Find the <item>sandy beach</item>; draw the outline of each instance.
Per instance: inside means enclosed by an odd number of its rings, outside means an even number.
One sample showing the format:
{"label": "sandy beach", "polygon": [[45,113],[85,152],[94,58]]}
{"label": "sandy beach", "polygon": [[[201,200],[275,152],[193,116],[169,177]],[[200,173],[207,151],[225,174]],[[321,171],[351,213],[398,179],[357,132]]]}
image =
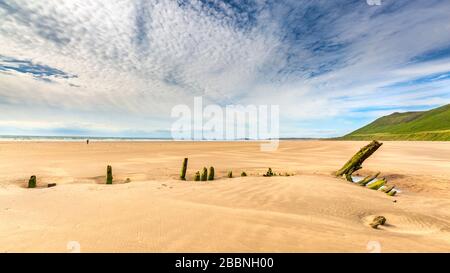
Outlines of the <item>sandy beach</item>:
{"label": "sandy beach", "polygon": [[[73,252],[73,241],[79,243],[81,252],[372,252],[450,252],[450,144],[443,142],[384,142],[383,146],[364,163],[361,175],[373,174],[378,171],[402,192],[392,198],[383,193],[355,185],[332,175],[366,142],[340,141],[282,141],[276,152],[261,152],[258,142],[94,142],[87,145],[83,142],[0,142],[0,252]],[[204,166],[215,166],[217,180],[210,182],[193,182],[193,174]],[[368,224],[376,214],[387,217],[387,224],[374,230]],[[180,181],[178,177],[184,156],[189,158],[187,181]],[[112,165],[115,185],[105,185],[106,165]],[[293,176],[261,177],[269,166],[277,173],[289,173]],[[37,176],[38,188],[28,190],[25,185],[32,174]],[[227,170],[232,170],[236,178],[226,178]],[[239,177],[240,171],[247,171],[248,177]],[[57,187],[47,188],[47,183],[57,183]],[[128,177],[131,183],[123,183]]]}

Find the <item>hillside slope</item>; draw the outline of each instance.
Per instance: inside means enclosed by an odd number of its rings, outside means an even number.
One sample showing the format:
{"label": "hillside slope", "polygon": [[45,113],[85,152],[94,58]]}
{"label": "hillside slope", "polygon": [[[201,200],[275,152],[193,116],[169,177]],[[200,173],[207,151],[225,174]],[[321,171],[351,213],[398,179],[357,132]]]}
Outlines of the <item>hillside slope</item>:
{"label": "hillside slope", "polygon": [[427,111],[416,112],[394,113],[390,115],[382,117],[367,125],[341,138],[347,140],[368,140],[372,139],[385,140],[422,140],[445,141],[450,141],[450,104]]}

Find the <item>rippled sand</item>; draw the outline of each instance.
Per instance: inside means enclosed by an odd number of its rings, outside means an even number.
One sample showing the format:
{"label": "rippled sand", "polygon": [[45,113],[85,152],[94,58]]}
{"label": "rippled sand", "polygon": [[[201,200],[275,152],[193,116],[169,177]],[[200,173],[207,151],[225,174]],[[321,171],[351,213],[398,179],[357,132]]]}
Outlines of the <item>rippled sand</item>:
{"label": "rippled sand", "polygon": [[[76,250],[78,241],[82,252],[273,252],[400,252],[448,252],[450,248],[450,142],[386,142],[364,165],[361,176],[378,171],[403,192],[397,196],[390,197],[383,193],[364,188],[334,177],[332,173],[343,165],[365,142],[309,141],[283,141],[276,152],[261,152],[257,142],[93,142],[89,144],[73,142],[0,142],[0,252],[64,252]],[[178,176],[183,157],[189,157],[188,180],[204,166],[215,166],[217,179],[212,182],[178,181]],[[387,224],[375,230],[368,224],[376,214],[387,217]],[[115,185],[104,185],[107,164],[112,165]],[[274,172],[296,174],[288,177],[261,177],[270,166]],[[31,174],[38,176],[38,189],[23,188]],[[229,169],[237,176],[244,170],[249,176],[230,179],[224,177]],[[56,187],[46,188],[47,183],[58,183]],[[129,177],[132,183],[122,183]]]}

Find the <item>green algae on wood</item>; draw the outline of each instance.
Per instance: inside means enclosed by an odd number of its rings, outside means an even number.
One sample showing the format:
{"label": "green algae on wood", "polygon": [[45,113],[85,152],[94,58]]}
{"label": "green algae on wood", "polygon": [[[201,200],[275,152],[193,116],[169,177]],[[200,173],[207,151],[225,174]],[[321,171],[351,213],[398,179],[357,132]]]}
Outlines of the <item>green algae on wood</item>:
{"label": "green algae on wood", "polygon": [[207,181],[208,175],[208,171],[206,167],[205,166],[202,170],[200,177],[200,180],[203,181]]}
{"label": "green algae on wood", "polygon": [[36,176],[34,175],[32,175],[29,180],[28,184],[28,188],[35,188],[36,186]]}
{"label": "green algae on wood", "polygon": [[354,172],[362,168],[362,163],[376,151],[376,150],[383,144],[375,140],[374,139],[371,143],[365,146],[358,151],[341,169],[336,172],[336,176],[341,176],[345,175],[348,181],[348,177]]}
{"label": "green algae on wood", "polygon": [[379,172],[374,175],[365,177],[365,178],[358,182],[356,183],[359,185],[364,186],[375,179],[379,176],[380,172]]}
{"label": "green algae on wood", "polygon": [[213,179],[214,181],[214,173],[215,175],[214,171],[214,167],[212,165],[209,170],[208,180],[212,181]]}
{"label": "green algae on wood", "polygon": [[393,190],[395,186],[393,185],[388,185],[390,186],[385,185],[384,188],[380,189],[382,192],[388,193]]}
{"label": "green algae on wood", "polygon": [[112,184],[113,180],[112,172],[112,168],[109,164],[107,167],[107,171],[106,184]]}
{"label": "green algae on wood", "polygon": [[180,175],[180,179],[182,180],[186,180],[186,174],[188,162],[188,158],[184,158],[181,171]]}
{"label": "green algae on wood", "polygon": [[194,179],[194,181],[200,181],[200,173],[198,170],[195,174]]}
{"label": "green algae on wood", "polygon": [[350,182],[353,182],[353,179],[351,174],[346,174],[348,173],[344,174],[346,180]]}
{"label": "green algae on wood", "polygon": [[396,190],[392,190],[388,192],[387,195],[391,196],[395,196],[397,192]]}
{"label": "green algae on wood", "polygon": [[385,178],[378,180],[368,185],[367,184],[367,188],[375,190],[377,190],[381,187],[387,183],[387,182]]}

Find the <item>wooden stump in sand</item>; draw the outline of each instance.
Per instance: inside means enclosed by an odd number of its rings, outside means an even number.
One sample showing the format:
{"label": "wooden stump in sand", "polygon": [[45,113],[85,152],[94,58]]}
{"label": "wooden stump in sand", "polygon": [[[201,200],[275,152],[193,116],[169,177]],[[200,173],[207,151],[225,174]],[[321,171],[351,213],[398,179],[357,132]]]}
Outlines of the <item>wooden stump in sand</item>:
{"label": "wooden stump in sand", "polygon": [[275,175],[270,167],[267,172],[262,176],[269,177],[274,176]]}
{"label": "wooden stump in sand", "polygon": [[109,164],[107,167],[107,171],[106,184],[112,184],[113,179],[112,172],[112,168]]}
{"label": "wooden stump in sand", "polygon": [[36,176],[34,175],[32,175],[29,180],[28,184],[28,188],[35,188],[36,186]]}
{"label": "wooden stump in sand", "polygon": [[207,181],[208,175],[208,171],[206,167],[205,166],[202,170],[200,177],[200,180],[203,181]]}
{"label": "wooden stump in sand", "polygon": [[186,176],[187,165],[188,163],[188,158],[184,158],[182,167],[180,177],[181,180],[186,180],[185,176]]}
{"label": "wooden stump in sand", "polygon": [[198,170],[195,174],[194,181],[200,181],[200,173]]}
{"label": "wooden stump in sand", "polygon": [[214,167],[211,166],[209,170],[208,180],[214,180]]}

